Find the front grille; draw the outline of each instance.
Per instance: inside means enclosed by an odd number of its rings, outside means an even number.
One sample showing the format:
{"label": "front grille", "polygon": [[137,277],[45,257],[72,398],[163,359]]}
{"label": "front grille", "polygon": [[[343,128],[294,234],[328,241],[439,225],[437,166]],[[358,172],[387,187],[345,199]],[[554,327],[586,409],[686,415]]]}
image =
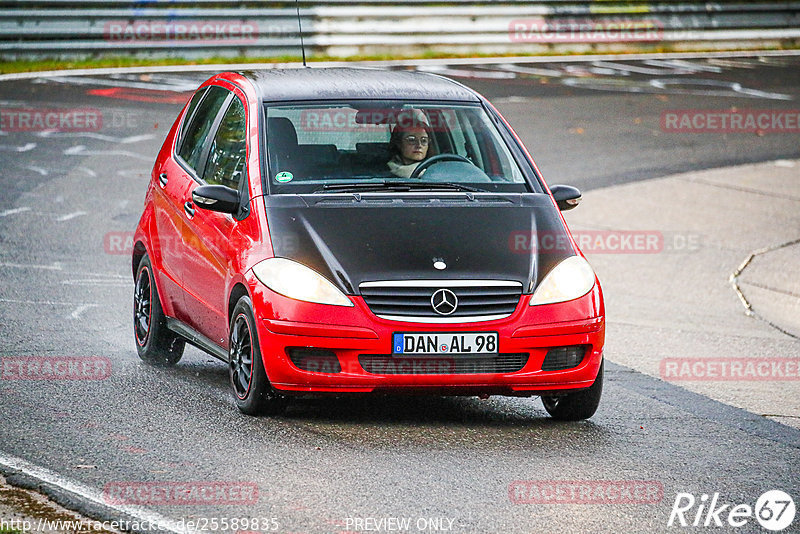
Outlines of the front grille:
{"label": "front grille", "polygon": [[[381,317],[390,319],[404,317],[426,319],[430,322],[456,322],[460,319],[487,320],[504,318],[512,314],[516,308],[522,293],[522,286],[519,282],[501,281],[466,281],[442,280],[431,281],[364,282],[360,286],[361,295],[373,313]],[[446,315],[435,312],[431,300],[434,293],[441,289],[451,290],[458,300],[455,312]]]}
{"label": "front grille", "polygon": [[390,355],[383,355],[365,354],[359,355],[359,363],[367,373],[382,375],[429,375],[452,374],[493,374],[519,372],[525,365],[529,357],[528,353],[513,353],[515,354],[479,355],[456,355],[449,357],[397,357]]}
{"label": "front grille", "polygon": [[548,350],[542,365],[542,371],[552,371],[570,369],[578,366],[582,361],[587,349],[587,345],[578,345],[574,346],[568,346],[552,348]]}

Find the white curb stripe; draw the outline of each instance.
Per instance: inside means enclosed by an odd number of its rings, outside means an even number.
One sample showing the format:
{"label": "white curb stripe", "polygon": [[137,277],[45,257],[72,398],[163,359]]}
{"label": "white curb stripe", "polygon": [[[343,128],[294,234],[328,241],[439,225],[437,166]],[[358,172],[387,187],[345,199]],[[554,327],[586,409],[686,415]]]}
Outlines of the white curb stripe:
{"label": "white curb stripe", "polygon": [[81,500],[100,505],[127,515],[143,523],[158,527],[160,530],[177,534],[191,534],[186,529],[170,518],[137,506],[108,504],[100,492],[81,483],[67,478],[45,468],[35,465],[20,458],[0,453],[0,465],[20,472],[44,482],[58,487],[80,498]]}

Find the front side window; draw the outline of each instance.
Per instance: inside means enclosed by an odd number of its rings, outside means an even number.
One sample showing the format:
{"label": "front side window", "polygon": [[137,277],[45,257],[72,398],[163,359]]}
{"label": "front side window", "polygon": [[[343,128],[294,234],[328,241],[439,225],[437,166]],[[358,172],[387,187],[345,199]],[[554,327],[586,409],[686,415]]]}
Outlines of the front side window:
{"label": "front side window", "polygon": [[245,120],[245,110],[239,98],[233,98],[220,123],[209,150],[209,154],[202,179],[209,184],[226,186],[237,190],[244,175],[246,157]]}
{"label": "front side window", "polygon": [[195,92],[188,105],[187,109],[180,132],[179,141],[184,139],[195,110],[207,91],[208,87],[201,88]]}
{"label": "front side window", "polygon": [[200,176],[202,169],[198,169],[203,150],[204,144],[219,111],[230,93],[221,87],[211,86],[195,109],[193,116],[189,117],[190,122],[185,130],[178,153],[181,158]]}
{"label": "front side window", "polygon": [[370,188],[386,184],[395,187],[399,181],[409,186],[458,185],[476,190],[518,192],[530,191],[522,171],[502,136],[482,106],[465,104],[407,103],[391,101],[354,102],[271,105],[266,106],[266,128],[270,192],[292,193],[353,188]]}

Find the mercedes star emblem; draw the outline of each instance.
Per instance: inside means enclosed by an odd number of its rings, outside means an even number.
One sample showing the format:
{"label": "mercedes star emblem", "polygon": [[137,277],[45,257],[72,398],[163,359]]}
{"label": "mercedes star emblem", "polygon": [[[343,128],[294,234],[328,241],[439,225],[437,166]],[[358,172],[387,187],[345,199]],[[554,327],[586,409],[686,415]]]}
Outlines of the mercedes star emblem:
{"label": "mercedes star emblem", "polygon": [[435,312],[441,315],[450,315],[456,311],[458,303],[458,299],[454,292],[448,289],[439,289],[432,294],[431,301],[432,308]]}

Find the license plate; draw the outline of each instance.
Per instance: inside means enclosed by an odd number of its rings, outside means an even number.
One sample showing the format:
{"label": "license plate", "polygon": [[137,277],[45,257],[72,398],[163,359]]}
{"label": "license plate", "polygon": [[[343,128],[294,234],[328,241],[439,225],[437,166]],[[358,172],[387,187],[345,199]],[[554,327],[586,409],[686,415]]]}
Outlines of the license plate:
{"label": "license plate", "polygon": [[498,353],[498,333],[494,332],[466,333],[444,333],[440,332],[434,333],[393,333],[393,354],[397,355],[442,354],[493,354]]}

